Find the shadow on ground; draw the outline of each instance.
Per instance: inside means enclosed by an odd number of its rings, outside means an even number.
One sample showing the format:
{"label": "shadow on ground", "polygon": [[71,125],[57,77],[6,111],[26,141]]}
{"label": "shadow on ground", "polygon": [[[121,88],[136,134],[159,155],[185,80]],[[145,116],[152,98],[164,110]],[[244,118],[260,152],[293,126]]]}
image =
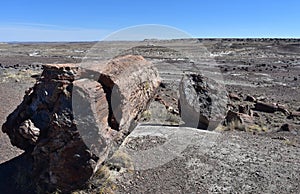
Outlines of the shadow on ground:
{"label": "shadow on ground", "polygon": [[25,153],[8,161],[4,163],[0,164],[0,193],[3,194],[21,194],[34,193],[33,184],[31,180],[32,164],[32,160],[31,156]]}

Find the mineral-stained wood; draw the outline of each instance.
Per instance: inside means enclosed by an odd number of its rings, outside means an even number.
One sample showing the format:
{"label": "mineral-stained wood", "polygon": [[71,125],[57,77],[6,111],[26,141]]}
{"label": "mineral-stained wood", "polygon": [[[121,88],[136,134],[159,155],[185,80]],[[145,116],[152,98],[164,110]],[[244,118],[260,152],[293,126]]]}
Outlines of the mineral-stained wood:
{"label": "mineral-stained wood", "polygon": [[10,114],[1,130],[9,135],[12,144],[24,150],[33,157],[33,174],[39,188],[50,191],[58,189],[64,192],[68,192],[82,186],[92,175],[114,149],[130,131],[130,126],[139,113],[144,110],[159,85],[160,81],[157,71],[141,56],[121,56],[100,67],[94,64],[93,68],[85,69],[72,64],[52,65],[45,65],[44,70],[41,77],[33,87],[27,91],[23,101],[14,112]]}
{"label": "mineral-stained wood", "polygon": [[146,108],[147,102],[152,97],[155,90],[159,85],[160,81],[158,73],[152,65],[148,62],[141,56],[125,56],[123,57],[119,57],[108,63],[106,67],[102,70],[100,75],[99,82],[103,85],[104,89],[109,96],[108,101],[110,104],[110,114],[109,123],[111,127],[119,131],[120,131],[118,139],[122,138],[124,135],[128,134],[130,127],[131,123],[138,114],[141,111]]}
{"label": "mineral-stained wood", "polygon": [[227,107],[227,93],[222,86],[222,85],[211,79],[200,74],[188,74],[183,77],[180,83],[179,90],[180,97],[179,102],[179,108],[181,116],[186,126],[188,126],[203,129],[207,129],[211,130],[215,129],[220,122],[224,119],[226,113]]}

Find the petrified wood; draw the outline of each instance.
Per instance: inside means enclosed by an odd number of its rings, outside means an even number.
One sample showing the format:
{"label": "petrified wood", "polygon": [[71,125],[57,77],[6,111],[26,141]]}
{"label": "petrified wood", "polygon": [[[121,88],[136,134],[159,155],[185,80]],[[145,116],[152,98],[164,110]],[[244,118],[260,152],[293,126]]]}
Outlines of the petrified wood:
{"label": "petrified wood", "polygon": [[22,102],[14,112],[10,114],[2,127],[3,132],[8,134],[12,144],[24,150],[33,157],[33,177],[39,188],[50,191],[57,189],[67,192],[80,187],[86,182],[115,148],[130,131],[133,122],[146,107],[160,83],[159,75],[155,68],[141,56],[120,56],[103,65],[95,64],[86,68],[80,67],[74,64],[66,64],[44,65],[42,74],[34,86],[27,91]]}

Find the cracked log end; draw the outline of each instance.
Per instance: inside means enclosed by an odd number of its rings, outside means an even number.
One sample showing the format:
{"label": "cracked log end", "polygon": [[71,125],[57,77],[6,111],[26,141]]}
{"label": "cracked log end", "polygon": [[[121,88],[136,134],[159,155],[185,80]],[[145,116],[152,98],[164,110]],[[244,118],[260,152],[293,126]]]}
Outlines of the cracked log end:
{"label": "cracked log end", "polygon": [[160,83],[160,79],[157,70],[141,56],[133,56],[129,55],[116,58],[112,60],[100,69],[96,64],[87,69],[80,68],[74,64],[59,64],[43,65],[44,70],[41,77],[33,87],[27,91],[22,102],[14,112],[10,114],[2,127],[3,132],[8,134],[12,144],[24,150],[33,156],[33,175],[39,187],[49,191],[57,189],[67,192],[81,187],[92,175],[115,148],[114,146],[119,145],[129,132],[133,121],[146,107]]}

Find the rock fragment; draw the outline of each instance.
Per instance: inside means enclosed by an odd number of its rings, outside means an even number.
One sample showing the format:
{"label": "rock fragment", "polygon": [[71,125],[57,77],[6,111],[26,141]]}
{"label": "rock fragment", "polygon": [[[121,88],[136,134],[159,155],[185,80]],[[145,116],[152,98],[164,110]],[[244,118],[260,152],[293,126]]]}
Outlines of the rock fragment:
{"label": "rock fragment", "polygon": [[289,124],[286,123],[281,126],[279,131],[291,131],[291,128]]}
{"label": "rock fragment", "polygon": [[290,113],[289,117],[296,118],[300,118],[300,111],[294,111]]}
{"label": "rock fragment", "polygon": [[203,129],[207,129],[212,130],[224,119],[227,109],[227,93],[220,84],[213,80],[203,76],[199,74],[188,74],[190,75],[185,75],[181,81],[179,88],[180,99],[179,100],[179,106],[180,114],[186,126],[198,128]]}
{"label": "rock fragment", "polygon": [[251,126],[254,122],[254,121],[253,117],[247,114],[235,112],[231,110],[229,110],[226,115],[225,120],[225,125],[231,127],[232,127],[239,130],[246,130],[248,126]]}
{"label": "rock fragment", "polygon": [[269,113],[273,113],[277,111],[278,109],[277,105],[269,103],[261,102],[262,101],[257,101],[255,104],[255,108],[254,108],[255,110]]}
{"label": "rock fragment", "polygon": [[230,93],[229,96],[229,97],[231,100],[240,101],[241,100],[239,96],[238,95],[234,93]]}
{"label": "rock fragment", "polygon": [[257,101],[255,104],[254,110],[255,110],[268,113],[273,113],[277,111],[279,111],[287,115],[289,114],[289,112],[287,108],[283,105],[277,104],[268,103],[260,101]]}
{"label": "rock fragment", "polygon": [[245,101],[254,102],[256,101],[256,98],[252,96],[248,95],[247,95],[245,99]]}

